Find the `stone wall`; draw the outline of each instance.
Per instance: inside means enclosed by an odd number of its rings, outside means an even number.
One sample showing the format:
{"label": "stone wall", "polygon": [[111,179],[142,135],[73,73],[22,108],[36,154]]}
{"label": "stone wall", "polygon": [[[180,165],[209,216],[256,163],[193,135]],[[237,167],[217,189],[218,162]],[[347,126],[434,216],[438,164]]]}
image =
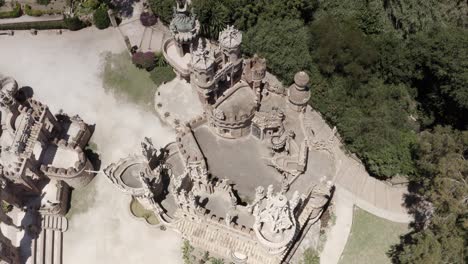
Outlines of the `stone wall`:
{"label": "stone wall", "polygon": [[234,252],[238,252],[247,256],[246,263],[259,264],[277,264],[281,263],[282,255],[271,255],[256,240],[253,230],[245,227],[232,224],[227,226],[223,218],[219,218],[214,216],[208,216],[204,219],[200,221],[194,220],[190,218],[183,218],[176,223],[176,227],[182,234],[194,247],[202,249],[227,258],[232,257]]}

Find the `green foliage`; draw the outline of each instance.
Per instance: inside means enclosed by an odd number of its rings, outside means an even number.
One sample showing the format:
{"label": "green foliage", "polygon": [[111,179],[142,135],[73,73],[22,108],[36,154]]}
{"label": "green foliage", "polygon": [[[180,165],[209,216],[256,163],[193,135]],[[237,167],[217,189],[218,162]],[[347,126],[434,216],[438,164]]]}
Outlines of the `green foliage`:
{"label": "green foliage", "polygon": [[230,10],[224,5],[222,1],[214,0],[194,0],[192,3],[195,12],[201,24],[201,31],[202,35],[212,39],[217,39],[221,31],[225,28],[229,21]]}
{"label": "green foliage", "polygon": [[79,19],[79,18],[75,16],[76,17],[67,17],[64,19],[64,23],[65,27],[72,31],[80,30],[81,29],[87,26]]}
{"label": "green foliage", "polygon": [[309,248],[304,251],[303,260],[299,263],[302,264],[320,264],[320,258],[318,254],[314,249],[310,248]]}
{"label": "green foliage", "polygon": [[173,9],[175,6],[175,1],[171,0],[149,0],[149,4],[151,9],[155,15],[157,15],[164,24],[168,25],[170,22],[172,18],[173,14]]}
{"label": "green foliage", "polygon": [[384,84],[380,79],[371,79],[368,84],[363,84],[357,87],[349,83],[347,79],[342,77],[335,77],[328,80],[321,77],[319,73],[314,73],[315,79],[321,83],[312,87],[311,105],[322,112],[327,120],[336,125],[348,149],[357,154],[363,161],[370,173],[381,178],[389,178],[397,174],[412,174],[414,170],[411,154],[411,147],[415,140],[415,135],[411,130],[411,123],[409,117],[411,99],[402,85],[392,85]]}
{"label": "green foliage", "polygon": [[156,86],[158,86],[175,78],[176,76],[172,68],[173,67],[166,66],[162,66],[164,67],[155,67],[150,73],[150,77],[153,82]]}
{"label": "green foliage", "polygon": [[409,58],[413,63],[414,79],[419,101],[423,104],[424,110],[428,115],[433,115],[436,123],[453,125],[453,126],[466,128],[468,121],[468,55],[467,51],[468,43],[468,30],[459,28],[441,28],[425,33],[419,33],[409,38],[408,49],[410,53]]}
{"label": "green foliage", "polygon": [[21,6],[18,2],[14,2],[12,3],[13,7],[11,11],[8,11],[0,12],[0,19],[5,18],[15,18],[21,16]]}
{"label": "green foliage", "polygon": [[13,210],[13,206],[6,202],[7,201],[2,200],[1,203],[1,209],[5,214],[11,212]]}
{"label": "green foliage", "polygon": [[50,0],[36,0],[37,3],[41,5],[48,5],[50,2]]}
{"label": "green foliage", "polygon": [[30,5],[26,4],[24,8],[24,11],[27,15],[32,16],[38,17],[46,14],[47,15],[55,14],[60,13],[60,11],[54,10],[44,10],[32,9],[32,7]]}
{"label": "green foliage", "polygon": [[5,0],[0,0],[0,7],[1,7],[5,4]]}
{"label": "green foliage", "polygon": [[416,210],[419,215],[425,216],[421,221],[416,223],[414,231],[402,239],[402,244],[392,252],[395,262],[404,264],[415,263],[465,263],[467,252],[466,246],[468,235],[466,225],[468,221],[468,206],[467,201],[468,185],[467,181],[468,175],[468,162],[465,157],[468,152],[468,131],[461,132],[447,127],[436,126],[433,131],[425,131],[420,134],[415,150],[415,156],[418,173],[411,177],[411,181],[420,188],[416,191],[422,197],[422,201],[416,204]]}
{"label": "green foliage", "polygon": [[110,26],[110,20],[107,11],[108,11],[108,7],[105,5],[101,5],[99,8],[94,11],[93,18],[94,25],[99,29],[104,29]]}
{"label": "green foliage", "polygon": [[309,39],[308,31],[300,20],[282,19],[276,19],[274,20],[261,20],[257,25],[250,29],[244,34],[243,47],[243,51],[250,55],[257,54],[267,59],[267,66],[270,71],[280,77],[286,83],[291,83],[296,72],[307,69],[311,61],[308,47]]}
{"label": "green foliage", "polygon": [[157,52],[155,53],[156,65],[158,67],[164,67],[169,66],[168,62],[165,60],[164,56],[161,52]]}
{"label": "green foliage", "polygon": [[324,17],[311,25],[310,47],[316,64],[321,72],[326,75],[339,74],[349,77],[353,81],[365,81],[369,76],[371,71],[370,66],[376,61],[377,55],[376,51],[370,42],[365,38],[367,38],[352,21],[342,23],[330,17]]}
{"label": "green foliage", "polygon": [[39,30],[54,29],[64,29],[68,27],[65,24],[63,20],[59,20],[57,21],[48,21],[26,22],[17,23],[5,24],[0,24],[0,30],[24,30],[35,29]]}
{"label": "green foliage", "polygon": [[96,9],[100,6],[100,2],[97,0],[86,0],[80,4],[85,8]]}
{"label": "green foliage", "polygon": [[41,16],[43,14],[41,10],[33,10],[30,5],[26,4],[24,10],[25,13],[30,16]]}
{"label": "green foliage", "polygon": [[402,31],[405,34],[409,34],[429,30],[435,26],[443,25],[460,26],[460,27],[467,26],[467,22],[466,18],[468,13],[468,7],[466,1],[440,0],[389,0],[384,2],[385,7],[389,17],[395,29]]}
{"label": "green foliage", "polygon": [[209,263],[212,264],[224,264],[225,262],[221,259],[215,258],[211,258]]}
{"label": "green foliage", "polygon": [[184,240],[182,247],[182,257],[183,255],[184,264],[192,264],[193,262],[193,258],[192,253],[194,249],[190,244],[191,243],[187,240]]}

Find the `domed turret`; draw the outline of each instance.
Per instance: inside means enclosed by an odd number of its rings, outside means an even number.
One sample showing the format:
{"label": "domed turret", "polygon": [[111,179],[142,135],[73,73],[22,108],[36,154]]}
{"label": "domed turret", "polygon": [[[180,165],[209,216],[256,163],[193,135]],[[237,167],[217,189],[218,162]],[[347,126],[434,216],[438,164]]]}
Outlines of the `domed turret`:
{"label": "domed turret", "polygon": [[232,64],[234,75],[240,72],[242,67],[242,63],[240,48],[242,41],[242,33],[238,30],[233,27],[235,26],[229,26],[221,32],[219,36],[219,43],[221,50],[223,54],[223,66],[229,63]]}
{"label": "domed turret", "polygon": [[214,87],[214,64],[215,60],[213,54],[208,50],[206,48],[200,38],[197,49],[194,52],[193,50],[190,64],[191,70],[191,76],[190,78],[192,86],[198,91],[201,100],[205,103],[209,101],[209,98],[213,96],[211,93]]}
{"label": "domed turret", "polygon": [[294,84],[290,86],[288,92],[288,96],[289,106],[297,112],[301,112],[306,106],[310,98],[310,92],[307,88],[308,83],[310,78],[306,72],[302,71],[296,74],[294,78]]}
{"label": "domed turret", "polygon": [[190,51],[191,44],[195,41],[199,34],[200,28],[200,22],[196,19],[194,14],[188,11],[188,4],[186,0],[176,0],[176,6],[174,10],[174,16],[171,22],[169,27],[172,35],[178,46],[179,55],[183,56]]}

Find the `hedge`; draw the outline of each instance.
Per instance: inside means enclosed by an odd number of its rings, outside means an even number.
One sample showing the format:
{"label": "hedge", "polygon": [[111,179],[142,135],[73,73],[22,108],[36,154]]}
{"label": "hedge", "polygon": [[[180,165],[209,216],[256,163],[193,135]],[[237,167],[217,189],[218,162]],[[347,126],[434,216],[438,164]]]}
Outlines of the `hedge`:
{"label": "hedge", "polygon": [[15,6],[11,11],[8,11],[0,12],[0,19],[5,18],[15,18],[21,16],[21,5],[17,2],[16,1]]}
{"label": "hedge", "polygon": [[67,28],[63,20],[58,20],[54,21],[42,21],[28,22],[16,23],[4,24],[0,24],[0,30],[23,30],[36,29],[40,30],[53,29],[65,29]]}

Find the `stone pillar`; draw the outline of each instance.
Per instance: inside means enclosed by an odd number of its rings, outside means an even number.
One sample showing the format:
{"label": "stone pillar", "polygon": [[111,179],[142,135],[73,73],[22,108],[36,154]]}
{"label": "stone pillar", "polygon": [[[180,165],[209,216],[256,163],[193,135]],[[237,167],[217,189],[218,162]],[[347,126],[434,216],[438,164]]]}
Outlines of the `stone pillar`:
{"label": "stone pillar", "polygon": [[116,22],[115,16],[112,9],[110,9],[106,12],[108,12],[108,15],[110,20],[113,27],[118,27],[117,20]]}

